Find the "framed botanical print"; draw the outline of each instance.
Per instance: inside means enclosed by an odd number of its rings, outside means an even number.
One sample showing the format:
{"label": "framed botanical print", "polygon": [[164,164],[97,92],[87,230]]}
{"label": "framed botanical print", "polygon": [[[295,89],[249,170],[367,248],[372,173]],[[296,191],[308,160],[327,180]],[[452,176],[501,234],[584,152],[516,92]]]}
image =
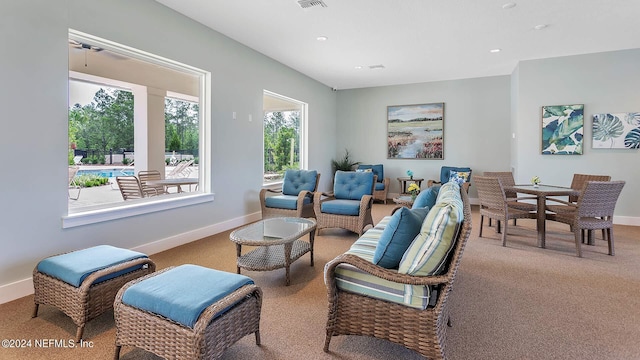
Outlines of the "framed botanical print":
{"label": "framed botanical print", "polygon": [[444,103],[432,103],[428,104],[387,106],[387,151],[389,159],[443,159],[443,153],[444,145],[443,141],[444,123]]}
{"label": "framed botanical print", "polygon": [[593,139],[592,144],[593,148],[622,149],[636,149],[640,148],[640,112],[632,113],[606,113],[593,115],[592,133]]}
{"label": "framed botanical print", "polygon": [[564,105],[542,106],[542,154],[547,155],[581,155],[583,151],[584,121],[584,104],[575,104],[573,105]]}

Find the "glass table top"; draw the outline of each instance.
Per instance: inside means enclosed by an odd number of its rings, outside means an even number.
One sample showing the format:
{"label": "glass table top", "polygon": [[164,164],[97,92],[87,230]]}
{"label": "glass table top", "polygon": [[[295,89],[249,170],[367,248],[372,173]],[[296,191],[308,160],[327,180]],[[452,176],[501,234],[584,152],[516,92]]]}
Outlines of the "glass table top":
{"label": "glass table top", "polygon": [[231,233],[230,237],[232,241],[239,243],[267,243],[278,244],[292,241],[314,230],[316,225],[315,220],[311,219],[288,217],[273,218],[265,219],[238,229]]}

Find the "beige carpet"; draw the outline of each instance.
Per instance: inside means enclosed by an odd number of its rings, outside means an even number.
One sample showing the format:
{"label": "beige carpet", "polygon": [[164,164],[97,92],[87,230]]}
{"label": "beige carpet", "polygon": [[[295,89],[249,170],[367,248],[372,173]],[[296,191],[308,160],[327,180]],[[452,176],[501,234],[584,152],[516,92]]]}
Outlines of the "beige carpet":
{"label": "beige carpet", "polygon": [[[566,225],[548,223],[547,249],[536,248],[534,220],[520,220],[517,227],[509,226],[508,247],[501,247],[498,233],[485,227],[485,237],[478,238],[479,215],[474,208],[474,228],[464,255],[451,298],[453,325],[448,334],[448,357],[453,360],[480,359],[640,359],[640,227],[615,226],[616,257],[607,256],[606,242],[598,239],[595,246],[583,246],[583,259],[576,258],[573,239]],[[245,337],[224,353],[224,359],[421,359],[416,353],[382,340],[352,336],[333,337],[330,354],[323,353],[327,299],[322,274],[324,264],[347,249],[358,236],[336,229],[323,231],[316,239],[315,267],[309,267],[309,254],[292,264],[292,286],[284,287],[284,269],[268,272],[247,272],[264,291],[261,327],[262,346],[256,347],[253,336]],[[31,340],[31,348],[0,348],[0,359],[112,359],[115,330],[111,311],[90,322],[85,331],[86,347],[64,348],[46,338],[69,343],[75,334],[75,326],[71,320],[52,307],[41,305],[39,317],[31,319],[33,297],[29,296],[0,306],[0,331],[3,339]],[[186,263],[198,264],[231,272],[235,272],[235,249],[226,232],[152,256],[159,268]],[[126,347],[122,351],[122,359],[158,359],[143,351]],[[389,213],[393,206],[375,204],[374,221]],[[36,340],[51,347],[35,347]]]}

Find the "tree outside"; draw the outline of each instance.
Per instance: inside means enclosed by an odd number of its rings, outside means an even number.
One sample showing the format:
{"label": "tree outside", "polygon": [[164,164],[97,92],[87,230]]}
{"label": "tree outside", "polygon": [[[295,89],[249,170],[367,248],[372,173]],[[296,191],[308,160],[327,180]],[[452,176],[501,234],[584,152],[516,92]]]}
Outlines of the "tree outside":
{"label": "tree outside", "polygon": [[300,143],[300,111],[283,111],[281,112],[269,112],[265,114],[264,121],[264,182],[267,183],[282,180],[284,173],[287,169],[299,169]]}

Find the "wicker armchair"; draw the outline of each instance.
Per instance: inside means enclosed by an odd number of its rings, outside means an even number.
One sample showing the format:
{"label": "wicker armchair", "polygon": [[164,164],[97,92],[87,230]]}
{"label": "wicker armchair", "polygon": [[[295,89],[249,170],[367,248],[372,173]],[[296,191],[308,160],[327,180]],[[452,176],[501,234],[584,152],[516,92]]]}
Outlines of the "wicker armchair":
{"label": "wicker armchair", "polygon": [[281,190],[265,189],[260,190],[260,198],[262,218],[281,217],[300,217],[304,218],[315,217],[313,206],[313,195],[318,187],[320,177],[320,173],[314,170],[286,170]]}
{"label": "wicker armchair", "polygon": [[356,172],[357,171],[371,169],[376,177],[377,177],[377,181],[376,181],[373,195],[374,201],[377,200],[382,201],[385,205],[387,202],[387,196],[390,182],[390,178],[384,178],[384,168],[382,164],[377,164],[375,165],[358,165]]}
{"label": "wicker armchair", "polygon": [[609,255],[614,255],[613,221],[614,209],[620,194],[625,184],[625,181],[587,181],[584,185],[578,198],[576,204],[557,199],[547,198],[548,203],[556,202],[562,205],[547,204],[546,209],[554,213],[548,215],[548,219],[564,223],[570,225],[575,237],[577,257],[582,257],[581,246],[581,242],[584,240],[585,230],[588,230],[589,243],[593,245],[593,230],[602,229],[606,235],[605,237],[608,241]]}
{"label": "wicker armchair", "polygon": [[[511,203],[517,202],[517,198],[508,202],[502,184],[501,179],[496,177],[477,176],[473,179],[477,188],[480,205],[480,216],[479,237],[482,237],[483,225],[484,216],[497,221],[496,228],[497,232],[502,234],[502,245],[506,247],[506,241],[508,224],[508,220],[523,218],[536,219],[536,211],[522,210],[511,206]],[[504,223],[504,229],[501,230],[501,223]]]}
{"label": "wicker armchair", "polygon": [[452,175],[452,171],[461,174],[465,175],[461,176],[464,180],[461,186],[468,192],[470,185],[471,179],[472,169],[468,167],[461,167],[441,166],[440,180],[432,180],[434,179],[427,180],[427,188],[437,184],[443,184],[449,181]]}
{"label": "wicker armchair", "polygon": [[[449,308],[447,300],[452,290],[461,257],[472,227],[470,204],[466,191],[461,188],[460,192],[462,200],[464,218],[451,253],[448,257],[445,269],[441,275],[425,276],[402,274],[397,270],[383,268],[353,254],[344,254],[337,257],[325,266],[325,281],[327,285],[329,305],[324,351],[328,353],[331,337],[339,335],[365,335],[388,340],[413,350],[430,359],[445,359],[447,327],[451,325]],[[337,286],[335,274],[336,268],[345,264],[353,266],[367,273],[386,280],[402,284],[430,286],[438,292],[434,304],[423,309],[411,307],[343,290]]]}
{"label": "wicker armchair", "polygon": [[[484,172],[482,176],[499,178],[503,187],[506,199],[510,207],[522,210],[529,211],[537,211],[537,204],[534,202],[524,202],[520,200],[536,200],[536,197],[520,197],[519,199],[516,192],[507,188],[515,185],[515,181],[513,175],[513,173],[509,171],[510,172]],[[491,225],[491,218],[489,218],[489,225]],[[514,226],[516,223],[516,219],[514,219]]]}
{"label": "wicker armchair", "polygon": [[[611,177],[607,175],[600,175],[578,174],[574,174],[570,188],[580,191],[582,191],[584,186],[587,181],[610,181]],[[573,195],[569,197],[569,202],[576,203],[578,199],[578,196]]]}
{"label": "wicker armchair", "polygon": [[343,228],[362,235],[366,225],[373,225],[371,210],[373,202],[373,193],[376,180],[376,176],[371,172],[356,172],[336,171],[334,179],[334,191],[329,193],[315,192],[313,204],[315,216],[317,221],[316,234],[319,235],[320,229],[327,228]]}

